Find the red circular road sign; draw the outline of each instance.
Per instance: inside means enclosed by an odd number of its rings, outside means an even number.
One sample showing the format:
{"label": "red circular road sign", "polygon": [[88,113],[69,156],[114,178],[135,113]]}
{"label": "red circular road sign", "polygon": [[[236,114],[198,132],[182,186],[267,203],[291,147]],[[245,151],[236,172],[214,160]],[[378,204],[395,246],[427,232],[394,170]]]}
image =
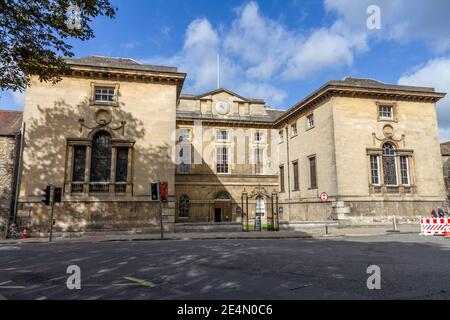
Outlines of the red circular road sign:
{"label": "red circular road sign", "polygon": [[325,192],[323,192],[320,196],[321,201],[325,203],[328,201],[328,194]]}

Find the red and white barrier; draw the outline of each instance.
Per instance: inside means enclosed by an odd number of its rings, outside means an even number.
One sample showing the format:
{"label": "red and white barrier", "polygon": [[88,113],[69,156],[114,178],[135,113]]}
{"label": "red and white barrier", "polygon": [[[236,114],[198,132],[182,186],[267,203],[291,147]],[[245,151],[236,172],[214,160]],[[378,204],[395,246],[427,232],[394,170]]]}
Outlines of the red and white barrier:
{"label": "red and white barrier", "polygon": [[429,236],[432,235],[443,235],[446,233],[447,229],[450,225],[450,219],[442,218],[425,218],[420,220],[421,226],[421,235]]}

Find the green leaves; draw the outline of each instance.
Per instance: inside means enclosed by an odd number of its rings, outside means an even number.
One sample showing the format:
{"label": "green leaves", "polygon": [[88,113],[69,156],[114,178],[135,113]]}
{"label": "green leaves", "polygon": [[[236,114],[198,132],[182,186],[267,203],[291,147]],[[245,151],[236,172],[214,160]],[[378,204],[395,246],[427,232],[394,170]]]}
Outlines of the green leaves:
{"label": "green leaves", "polygon": [[[0,89],[23,92],[29,84],[31,75],[37,75],[40,81],[50,81],[55,83],[61,80],[60,76],[69,70],[63,58],[73,56],[72,46],[66,43],[66,39],[70,38],[85,41],[94,38],[94,32],[89,25],[95,17],[100,16],[115,17],[116,9],[112,7],[109,0],[26,0],[0,0]],[[71,28],[68,22],[71,17],[68,10],[71,5],[78,5],[80,16],[76,16],[82,28]]]}

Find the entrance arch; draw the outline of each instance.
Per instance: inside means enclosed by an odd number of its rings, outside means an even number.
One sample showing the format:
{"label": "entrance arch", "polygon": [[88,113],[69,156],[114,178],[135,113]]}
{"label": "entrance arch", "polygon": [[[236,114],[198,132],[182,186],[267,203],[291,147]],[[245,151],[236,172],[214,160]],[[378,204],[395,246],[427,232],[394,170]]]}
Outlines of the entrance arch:
{"label": "entrance arch", "polygon": [[232,205],[232,199],[230,194],[226,191],[220,191],[215,194],[214,205],[213,217],[213,221],[216,223],[231,221],[232,217],[232,211],[231,213],[232,208],[231,203]]}

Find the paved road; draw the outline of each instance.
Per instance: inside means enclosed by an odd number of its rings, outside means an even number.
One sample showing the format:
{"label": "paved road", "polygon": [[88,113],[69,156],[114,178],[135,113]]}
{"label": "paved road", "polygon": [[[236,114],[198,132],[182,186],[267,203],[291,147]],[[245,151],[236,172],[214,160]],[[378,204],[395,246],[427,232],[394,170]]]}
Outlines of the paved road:
{"label": "paved road", "polygon": [[[450,299],[450,240],[442,238],[426,238],[413,235],[399,235],[379,237],[319,240],[300,239],[292,240],[224,240],[91,243],[71,243],[11,245],[0,246],[0,299],[207,299],[421,299]],[[81,290],[68,290],[66,284],[67,277],[66,270],[69,265],[78,265],[81,270]],[[378,265],[381,269],[381,290],[367,290],[366,281],[369,276],[366,272],[369,265]]]}

